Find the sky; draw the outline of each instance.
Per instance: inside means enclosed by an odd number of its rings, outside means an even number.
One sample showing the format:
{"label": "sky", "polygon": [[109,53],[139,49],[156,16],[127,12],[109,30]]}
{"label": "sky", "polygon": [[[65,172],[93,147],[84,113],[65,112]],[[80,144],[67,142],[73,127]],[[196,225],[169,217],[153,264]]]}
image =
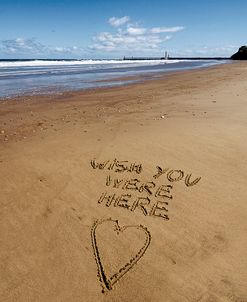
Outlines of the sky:
{"label": "sky", "polygon": [[0,5],[0,59],[9,59],[14,58],[21,59],[34,58],[59,59],[63,58],[70,59],[116,59],[125,56],[163,56],[166,50],[170,56],[230,56],[242,45],[247,45],[247,0],[186,0],[165,0],[161,1],[157,0],[128,0],[122,1],[114,0],[93,0],[89,1],[83,0],[44,0],[40,1],[32,0],[1,0]]}

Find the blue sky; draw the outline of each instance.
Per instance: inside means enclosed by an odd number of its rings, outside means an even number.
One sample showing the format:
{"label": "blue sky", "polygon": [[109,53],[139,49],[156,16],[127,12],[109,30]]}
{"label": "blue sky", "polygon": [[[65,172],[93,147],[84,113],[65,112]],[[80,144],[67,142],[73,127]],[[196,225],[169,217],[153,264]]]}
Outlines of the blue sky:
{"label": "blue sky", "polygon": [[52,0],[33,1],[25,0],[6,0],[0,2],[0,58],[117,58],[140,55],[159,56],[163,55],[166,49],[173,56],[229,56],[241,46],[247,44],[247,0],[231,0],[190,0],[184,1],[180,0],[160,1],[130,0],[120,1],[100,0],[94,1]]}

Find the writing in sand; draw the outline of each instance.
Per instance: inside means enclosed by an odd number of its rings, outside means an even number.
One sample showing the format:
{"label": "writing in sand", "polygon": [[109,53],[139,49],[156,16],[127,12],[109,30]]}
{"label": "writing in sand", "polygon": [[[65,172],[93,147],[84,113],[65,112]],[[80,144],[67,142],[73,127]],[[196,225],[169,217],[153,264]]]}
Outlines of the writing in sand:
{"label": "writing in sand", "polygon": [[[143,167],[142,163],[130,162],[126,160],[120,161],[116,159],[103,161],[99,162],[94,159],[91,162],[92,169],[109,172],[105,180],[106,191],[102,192],[98,200],[98,204],[102,204],[108,207],[119,207],[127,210],[131,212],[141,211],[142,215],[159,218],[165,220],[169,220],[168,209],[169,203],[173,198],[172,191],[175,183],[182,182],[184,183],[185,187],[191,187],[196,185],[201,179],[201,177],[193,177],[191,173],[187,173],[180,169],[163,168],[159,166],[156,166],[156,170],[151,180],[147,181],[141,180],[140,175],[143,171]],[[127,173],[134,173],[136,177],[119,177],[119,174],[130,175]],[[156,183],[161,179],[163,183]]]}

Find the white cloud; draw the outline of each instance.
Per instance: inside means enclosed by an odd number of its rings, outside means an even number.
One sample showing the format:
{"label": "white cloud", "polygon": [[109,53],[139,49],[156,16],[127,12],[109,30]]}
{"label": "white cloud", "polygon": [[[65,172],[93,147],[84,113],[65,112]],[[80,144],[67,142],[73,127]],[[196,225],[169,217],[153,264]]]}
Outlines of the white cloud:
{"label": "white cloud", "polygon": [[127,50],[136,51],[143,51],[154,50],[159,49],[160,44],[170,39],[170,36],[163,36],[151,34],[144,35],[144,34],[135,35],[126,33],[120,33],[112,34],[108,32],[104,32],[99,34],[98,36],[94,38],[94,44],[90,46],[90,50],[101,50],[109,52],[116,51],[129,51]]}
{"label": "white cloud", "polygon": [[111,26],[116,27],[117,27],[121,26],[125,24],[130,20],[129,16],[123,16],[125,17],[116,18],[118,17],[113,17],[109,18],[108,22]]}
{"label": "white cloud", "polygon": [[156,34],[163,33],[174,33],[182,30],[186,27],[181,26],[177,26],[175,27],[157,27],[151,28],[149,32],[152,33]]}
{"label": "white cloud", "polygon": [[32,53],[30,54],[42,53],[46,48],[45,46],[33,39],[15,38],[17,39],[7,40],[2,40],[0,43],[0,50],[5,53],[15,54],[24,53]]}
{"label": "white cloud", "polygon": [[131,35],[141,35],[145,34],[147,30],[144,28],[132,27],[128,27],[126,31]]}
{"label": "white cloud", "polygon": [[82,49],[76,46],[71,46],[73,47],[49,47],[49,51],[53,53],[63,53],[72,54],[78,52],[83,51]]}
{"label": "white cloud", "polygon": [[97,50],[109,52],[123,52],[121,51],[129,52],[129,51],[133,52],[138,51],[138,52],[159,51],[163,51],[164,46],[163,44],[167,41],[173,37],[171,35],[167,35],[164,33],[175,33],[184,29],[184,26],[166,27],[159,27],[147,28],[139,26],[137,22],[133,21],[127,16],[121,18],[111,17],[108,21],[112,26],[116,28],[113,32],[102,32],[93,38],[93,44],[89,46],[89,49],[93,51],[97,51]]}
{"label": "white cloud", "polygon": [[83,51],[84,50],[76,46],[68,47],[51,46],[47,46],[39,42],[35,39],[34,38],[30,39],[26,39],[19,37],[19,38],[8,40],[4,40],[0,41],[0,53],[2,53],[10,55],[43,55],[60,53],[69,54],[73,54],[78,53]]}

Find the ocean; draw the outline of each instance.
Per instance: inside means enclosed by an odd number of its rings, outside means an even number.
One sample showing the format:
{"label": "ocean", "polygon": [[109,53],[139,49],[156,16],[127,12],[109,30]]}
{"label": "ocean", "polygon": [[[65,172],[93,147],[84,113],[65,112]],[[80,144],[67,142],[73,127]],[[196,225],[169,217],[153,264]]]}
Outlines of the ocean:
{"label": "ocean", "polygon": [[208,60],[0,60],[0,98],[10,98],[16,96],[29,95],[46,94],[85,89],[89,89],[101,87],[110,87],[124,85],[142,80],[146,78],[151,78],[158,77],[167,72],[192,69],[206,67],[218,64],[226,63],[228,61]]}

